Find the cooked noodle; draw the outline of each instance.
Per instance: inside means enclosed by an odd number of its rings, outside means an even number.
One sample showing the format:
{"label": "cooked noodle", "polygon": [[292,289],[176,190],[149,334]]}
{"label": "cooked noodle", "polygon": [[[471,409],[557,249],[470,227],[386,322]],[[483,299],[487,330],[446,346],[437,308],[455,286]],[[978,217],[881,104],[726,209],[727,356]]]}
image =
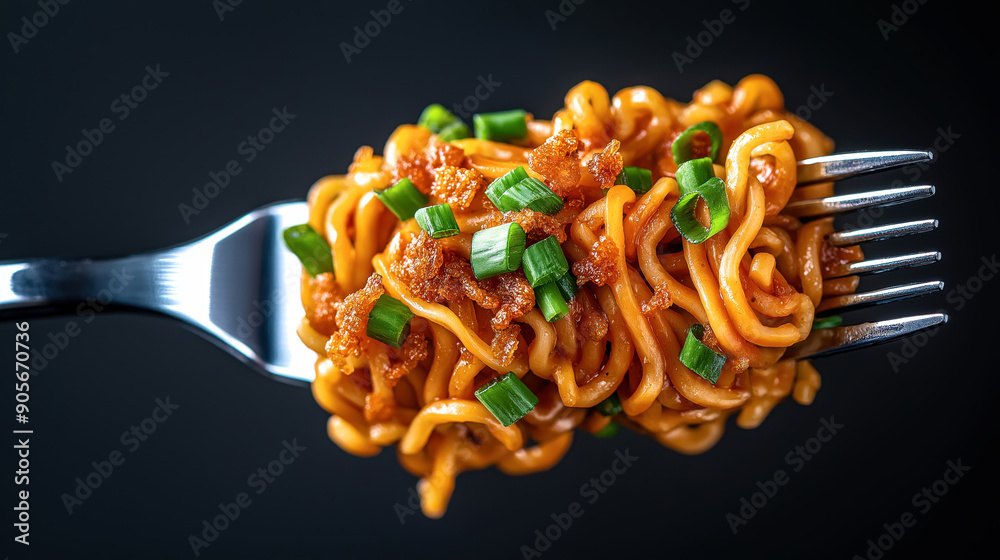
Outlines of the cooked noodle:
{"label": "cooked noodle", "polygon": [[[829,218],[808,222],[780,213],[789,200],[832,195],[832,183],[796,189],[796,160],[832,153],[832,142],[810,124],[785,111],[782,93],[770,78],[753,74],[732,87],[716,80],[696,92],[690,105],[674,101],[647,87],[629,87],[610,97],[601,84],[585,81],[572,88],[551,121],[528,118],[528,137],[516,145],[471,139],[441,142],[425,128],[403,124],[391,135],[380,158],[367,146],[358,151],[347,175],[318,180],[309,193],[309,224],[330,242],[334,274],[302,275],[302,302],[306,312],[298,334],[318,355],[313,394],[330,416],[328,436],[349,453],[368,457],[395,443],[401,465],[417,476],[424,514],[443,516],[458,472],[494,466],[511,475],[550,469],[568,450],[576,427],[595,433],[614,420],[653,437],[663,445],[685,454],[703,453],[718,441],[731,414],[742,428],[757,427],[777,403],[788,396],[809,405],[820,386],[820,375],[805,361],[780,360],[785,348],[807,337],[822,297],[854,291],[857,277],[832,279],[833,265],[862,259],[859,248],[836,249],[825,241],[832,228]],[[467,264],[473,232],[512,221],[520,223],[532,241],[556,234],[581,284],[565,318],[547,323],[520,271],[477,282]],[[728,227],[700,245],[681,239],[669,215],[679,196],[670,144],[685,129],[704,120],[718,124],[724,139],[715,175],[723,179],[732,214]],[[402,223],[371,193],[407,176],[433,203],[450,203],[462,233],[434,241],[411,220]],[[563,210],[551,217],[531,211],[500,213],[484,195],[485,185],[520,165],[566,200]],[[514,372],[541,401],[530,413],[505,428],[473,395],[475,390],[505,372]],[[398,350],[365,337],[366,313],[383,292],[405,303],[416,316],[405,344]],[[678,360],[687,327],[695,322],[706,326],[705,343],[729,357],[715,385],[690,370]],[[642,195],[612,182],[622,165],[652,169],[653,188]],[[612,419],[592,408],[617,391],[624,411]],[[702,203],[700,220],[709,217]]]}

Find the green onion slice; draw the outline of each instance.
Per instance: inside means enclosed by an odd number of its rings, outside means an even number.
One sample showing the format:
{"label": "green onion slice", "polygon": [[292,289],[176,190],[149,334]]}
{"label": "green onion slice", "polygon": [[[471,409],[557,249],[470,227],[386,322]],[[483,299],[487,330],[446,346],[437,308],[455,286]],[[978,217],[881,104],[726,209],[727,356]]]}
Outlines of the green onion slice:
{"label": "green onion slice", "polygon": [[812,330],[826,329],[836,327],[841,325],[843,320],[841,315],[835,315],[816,319],[815,319],[812,326]]}
{"label": "green onion slice", "polygon": [[615,185],[625,185],[631,188],[636,194],[640,195],[649,191],[652,187],[651,170],[645,168],[628,166],[623,168],[615,180]]}
{"label": "green onion slice", "polygon": [[619,424],[611,422],[603,428],[593,433],[594,436],[600,438],[604,439],[613,437],[619,433],[620,429]]}
{"label": "green onion slice", "polygon": [[446,127],[453,124],[462,122],[456,116],[443,106],[435,103],[428,106],[424,109],[419,118],[417,124],[428,129],[437,134]]}
{"label": "green onion slice", "polygon": [[700,158],[687,161],[679,165],[676,174],[676,178],[681,196],[693,191],[710,179],[714,177],[714,168],[710,158]]}
{"label": "green onion slice", "polygon": [[526,248],[523,254],[522,263],[525,275],[529,283],[534,288],[546,283],[554,282],[569,271],[569,265],[564,253],[556,237],[550,236]]}
{"label": "green onion slice", "polygon": [[542,285],[534,289],[536,303],[548,323],[556,322],[566,316],[569,312],[569,308],[567,303],[560,292],[558,286],[553,282]]}
{"label": "green onion slice", "polygon": [[707,150],[712,161],[717,161],[722,143],[722,133],[718,126],[710,121],[704,121],[690,127],[674,140],[672,147],[673,156],[676,164],[680,165],[699,156],[703,156],[707,149],[704,144],[705,136],[711,143]]}
{"label": "green onion slice", "polygon": [[717,353],[702,342],[705,330],[703,325],[694,322],[690,327],[683,347],[679,356],[681,363],[703,378],[714,384],[718,381],[720,373],[727,360],[725,355]]}
{"label": "green onion slice", "polygon": [[510,140],[524,139],[527,135],[526,112],[518,109],[491,113],[482,113],[473,115],[473,120],[476,138],[484,140],[503,142]]}
{"label": "green onion slice", "polygon": [[565,274],[558,278],[555,282],[558,287],[563,298],[568,302],[576,296],[578,292],[578,287],[575,275],[571,271],[567,271]]}
{"label": "green onion slice", "polygon": [[300,224],[288,228],[283,231],[283,238],[286,245],[300,261],[308,273],[314,277],[319,274],[334,271],[331,248],[327,241],[308,224]]}
{"label": "green onion slice", "polygon": [[520,182],[530,177],[522,165],[510,171],[493,181],[486,189],[486,195],[497,208],[500,208],[500,200],[502,195],[509,189]]}
{"label": "green onion slice", "polygon": [[416,211],[428,203],[428,198],[416,188],[410,180],[404,177],[394,185],[381,191],[374,191],[383,204],[393,212],[401,221],[405,221],[413,217]]}
{"label": "green onion slice", "polygon": [[417,210],[414,216],[420,228],[433,238],[438,239],[453,236],[459,233],[459,227],[450,205],[445,203],[421,208]]}
{"label": "green onion slice", "polygon": [[366,335],[371,338],[398,349],[402,346],[410,331],[410,323],[414,315],[406,305],[400,301],[393,298],[387,294],[382,294],[369,314]]}
{"label": "green onion slice", "polygon": [[549,215],[559,212],[563,207],[563,200],[540,180],[529,177],[507,189],[500,197],[498,208],[503,212],[520,210],[525,207]]}
{"label": "green onion slice", "polygon": [[470,259],[475,277],[480,280],[517,270],[521,263],[525,247],[526,236],[524,230],[519,224],[512,222],[507,224],[481,230],[475,233],[472,238]]}
{"label": "green onion slice", "polygon": [[538,398],[512,371],[491,381],[475,391],[476,398],[505,426],[510,426],[528,414],[539,402]]}
{"label": "green onion slice", "polygon": [[596,406],[597,411],[604,416],[613,416],[622,412],[623,408],[620,399],[616,393],[612,393],[611,395]]}
{"label": "green onion slice", "polygon": [[471,135],[469,127],[463,122],[459,121],[443,127],[437,134],[439,140],[446,142],[462,139],[469,138]]}
{"label": "green onion slice", "polygon": [[[713,177],[702,184],[695,190],[682,195],[671,211],[670,216],[673,223],[678,232],[688,241],[695,244],[700,244],[723,229],[728,225],[731,214],[724,182],[719,178]],[[705,201],[710,213],[710,227],[706,228],[698,221],[695,214],[699,197]]]}

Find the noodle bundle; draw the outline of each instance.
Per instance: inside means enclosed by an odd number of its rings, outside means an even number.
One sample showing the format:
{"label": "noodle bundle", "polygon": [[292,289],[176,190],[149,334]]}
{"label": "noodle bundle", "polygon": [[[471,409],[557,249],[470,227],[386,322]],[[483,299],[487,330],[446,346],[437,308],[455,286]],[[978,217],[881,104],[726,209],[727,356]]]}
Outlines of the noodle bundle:
{"label": "noodle bundle", "polygon": [[[303,272],[301,296],[305,314],[297,334],[317,355],[313,397],[329,413],[328,436],[348,453],[369,457],[394,444],[402,466],[421,479],[418,488],[425,515],[438,518],[444,513],[459,472],[493,466],[508,474],[528,474],[553,467],[568,451],[576,428],[603,435],[620,423],[684,454],[702,453],[719,441],[730,415],[741,428],[754,428],[787,396],[809,405],[820,386],[820,374],[806,361],[781,360],[784,349],[804,339],[813,327],[815,310],[824,297],[854,292],[858,277],[833,278],[836,265],[863,259],[859,248],[835,248],[825,241],[833,226],[830,218],[805,222],[781,212],[789,201],[832,195],[832,183],[796,188],[796,160],[830,154],[834,144],[815,127],[785,110],[782,93],[770,78],[751,74],[732,87],[716,80],[697,91],[688,105],[666,98],[650,87],[630,87],[610,96],[601,85],[586,80],[572,88],[551,121],[525,116],[526,135],[510,142],[470,138],[443,141],[424,126],[402,125],[393,132],[380,157],[369,147],[359,148],[346,175],[324,177],[309,190],[309,225],[329,243],[333,271],[314,275]],[[481,280],[470,265],[474,233],[513,222],[523,228],[529,246],[551,236],[561,246],[579,288],[564,317],[549,323],[521,269]],[[681,197],[672,145],[687,128],[707,121],[718,126],[723,141],[712,171],[722,180],[731,214],[727,226],[700,244],[681,236],[670,214]],[[460,233],[437,239],[426,234],[415,219],[399,220],[378,195],[405,177],[433,204],[449,205]],[[485,193],[487,185],[520,166],[562,199],[561,210],[548,214],[527,208],[502,213]],[[513,424],[505,425],[476,397],[476,390],[511,371],[537,398],[538,404]],[[402,302],[414,316],[399,349],[366,335],[369,313],[384,294]],[[703,344],[726,359],[715,383],[685,366],[680,357],[692,324],[704,327]],[[651,188],[642,193],[615,181],[626,166],[650,170]],[[694,214],[707,226],[709,211],[702,201]],[[601,407],[616,395],[621,411]]]}

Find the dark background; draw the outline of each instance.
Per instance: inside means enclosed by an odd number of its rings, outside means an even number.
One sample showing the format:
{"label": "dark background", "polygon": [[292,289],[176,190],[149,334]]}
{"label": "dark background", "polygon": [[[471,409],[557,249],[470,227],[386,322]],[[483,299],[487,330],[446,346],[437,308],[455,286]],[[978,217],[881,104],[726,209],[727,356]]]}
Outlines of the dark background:
{"label": "dark background", "polygon": [[[938,248],[945,256],[939,265],[864,279],[862,288],[929,279],[946,280],[946,292],[852,316],[851,320],[945,310],[952,320],[919,348],[898,343],[816,361],[824,385],[812,407],[785,402],[755,431],[735,427],[708,454],[687,458],[630,432],[605,441],[580,433],[566,459],[546,473],[512,479],[493,469],[462,474],[445,518],[396,517],[416,480],[399,466],[391,449],[372,459],[350,457],[326,438],[324,413],[307,390],[269,380],[170,319],[131,313],[101,313],[89,324],[72,315],[30,319],[32,339],[40,344],[75,320],[82,329],[31,381],[31,547],[13,543],[13,487],[4,494],[3,554],[15,558],[183,558],[192,555],[186,538],[243,490],[254,500],[201,556],[219,558],[368,557],[513,558],[575,500],[585,511],[543,554],[551,558],[659,556],[683,557],[847,558],[864,552],[905,511],[917,517],[885,557],[954,556],[993,541],[996,495],[991,453],[995,443],[993,362],[997,286],[987,280],[972,300],[947,292],[967,283],[995,253],[995,183],[981,163],[991,157],[993,88],[983,73],[997,50],[978,47],[988,16],[947,2],[798,3],[752,0],[744,12],[729,1],[646,6],[588,0],[551,28],[544,11],[559,11],[559,2],[408,3],[349,64],[340,49],[387,3],[243,2],[221,20],[209,0],[183,3],[69,2],[16,53],[2,46],[0,261],[52,256],[110,257],[161,248],[201,236],[268,202],[303,197],[314,179],[345,170],[358,145],[381,147],[397,123],[412,122],[428,102],[451,105],[474,93],[480,75],[502,83],[480,108],[487,111],[519,107],[547,117],[561,106],[564,93],[583,78],[599,81],[611,91],[642,83],[683,101],[712,78],[733,84],[748,73],[773,76],[793,109],[807,103],[814,88],[833,93],[807,118],[836,140],[838,150],[931,147],[942,129],[959,135],[930,167],[843,182],[843,192],[884,186],[894,180],[938,185],[935,198],[886,210],[876,224],[937,216],[938,232],[872,246],[871,256]],[[199,214],[186,225],[177,208],[237,154],[238,144],[268,122],[272,109],[285,107],[297,117]],[[70,516],[60,499],[114,450],[125,451],[125,462]],[[58,182],[50,164],[108,116],[117,126],[74,171]],[[791,478],[734,537],[725,518],[780,468]],[[119,435],[149,416],[159,397],[181,406],[134,454],[125,450]],[[247,476],[272,461],[292,438],[307,449],[260,496],[247,487]],[[671,56],[728,7],[737,18],[680,72]],[[109,109],[113,100],[140,83],[148,64],[170,74],[123,122]],[[924,515],[910,501],[957,459],[972,468]],[[592,505],[581,498],[580,486],[610,467],[618,449],[640,458]],[[845,427],[797,472],[784,460],[831,416]],[[7,1],[0,8],[1,31],[21,33],[21,19],[41,10],[35,2]],[[885,39],[877,24],[905,8],[915,12]],[[0,339],[13,340],[15,320],[0,321]],[[16,460],[8,450],[4,462],[8,484]],[[3,410],[13,409],[13,389],[6,385]],[[914,356],[893,368],[891,354]],[[841,224],[864,224],[862,216],[846,216]]]}

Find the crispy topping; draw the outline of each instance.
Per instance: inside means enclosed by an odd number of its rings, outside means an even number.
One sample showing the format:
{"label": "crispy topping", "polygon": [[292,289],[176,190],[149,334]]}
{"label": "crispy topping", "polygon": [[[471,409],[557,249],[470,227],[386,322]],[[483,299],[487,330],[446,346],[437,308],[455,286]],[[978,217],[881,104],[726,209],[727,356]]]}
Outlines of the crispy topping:
{"label": "crispy topping", "polygon": [[434,178],[431,172],[428,168],[428,162],[424,153],[420,151],[412,151],[407,154],[400,156],[397,160],[396,164],[392,169],[392,178],[394,183],[405,177],[409,179],[419,191],[426,195],[431,192],[431,186]]}
{"label": "crispy topping", "polygon": [[486,292],[499,300],[492,323],[494,330],[506,329],[512,321],[529,312],[535,305],[534,292],[523,273],[519,270],[514,272],[502,274],[484,281],[482,285]]}
{"label": "crispy topping", "polygon": [[402,258],[392,263],[389,270],[409,287],[414,296],[429,302],[459,301],[466,296],[484,307],[492,309],[498,305],[498,299],[485,291],[475,278],[471,265],[466,259],[444,251],[440,242],[431,238],[424,232],[416,233],[407,245]]}
{"label": "crispy topping", "polygon": [[504,366],[508,365],[514,358],[518,345],[518,338],[520,331],[520,325],[511,325],[498,331],[494,326],[494,336],[491,345],[491,350],[495,358]]}
{"label": "crispy topping", "polygon": [[464,150],[459,146],[446,142],[440,141],[436,136],[432,136],[426,151],[429,169],[436,169],[447,166],[457,167],[461,166],[465,158]]}
{"label": "crispy topping", "polygon": [[531,151],[528,158],[530,168],[544,177],[552,190],[559,196],[573,198],[580,196],[579,183],[581,178],[580,161],[578,150],[579,142],[575,133],[571,130],[561,130],[549,138],[540,146]]}
{"label": "crispy topping", "polygon": [[565,229],[565,224],[555,217],[527,208],[517,211],[506,212],[503,216],[502,223],[516,222],[522,227],[530,240],[540,240],[554,234],[560,243],[565,242],[567,237]]}
{"label": "crispy topping", "polygon": [[326,346],[327,353],[333,363],[343,369],[347,368],[346,356],[361,356],[367,348],[369,339],[366,334],[368,315],[380,296],[385,293],[381,277],[378,273],[373,273],[363,288],[347,296],[337,311],[336,318],[337,329],[332,335]]}
{"label": "crispy topping", "polygon": [[[407,338],[400,350],[390,351],[390,366],[385,375],[386,382],[389,387],[394,387],[398,381],[412,370],[417,364],[428,356],[428,346],[426,336],[422,333],[411,333]],[[396,357],[391,355],[396,353]]]}
{"label": "crispy topping", "polygon": [[582,285],[589,280],[599,286],[613,283],[618,279],[619,273],[617,263],[618,249],[612,240],[606,236],[602,236],[592,249],[586,258],[573,264],[572,269],[577,279],[577,284]]}
{"label": "crispy topping", "polygon": [[592,341],[601,341],[607,336],[609,325],[607,317],[603,311],[598,309],[590,312],[584,313],[579,322],[578,329],[582,336]]}
{"label": "crispy topping", "polygon": [[461,210],[467,209],[471,204],[483,182],[482,176],[477,170],[448,165],[435,169],[433,184],[430,191],[437,197],[443,201],[454,205]]}
{"label": "crispy topping", "polygon": [[313,305],[307,310],[307,317],[311,326],[318,332],[329,337],[336,329],[336,316],[337,310],[343,299],[333,275],[329,272],[320,274],[308,280],[310,285],[311,297]]}
{"label": "crispy topping", "polygon": [[656,310],[667,309],[673,304],[668,290],[665,285],[656,289],[650,300],[646,301],[641,304],[641,313],[647,317],[654,313]]}
{"label": "crispy topping", "polygon": [[618,152],[621,143],[616,139],[612,139],[600,153],[595,154],[587,164],[588,170],[601,185],[606,188],[612,186],[616,178],[623,168],[623,158]]}

